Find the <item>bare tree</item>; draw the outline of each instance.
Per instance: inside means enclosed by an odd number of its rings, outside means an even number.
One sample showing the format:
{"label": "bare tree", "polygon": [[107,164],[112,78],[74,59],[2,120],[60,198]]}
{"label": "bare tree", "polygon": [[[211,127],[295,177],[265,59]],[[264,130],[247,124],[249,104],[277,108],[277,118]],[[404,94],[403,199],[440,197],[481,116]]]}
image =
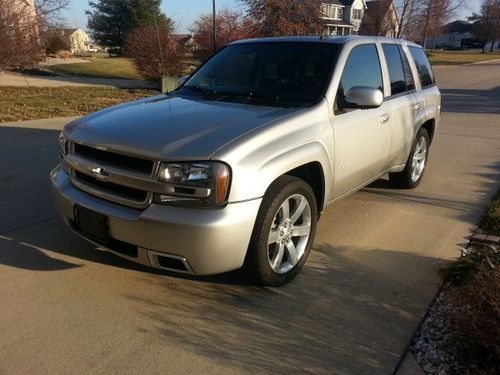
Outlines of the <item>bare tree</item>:
{"label": "bare tree", "polygon": [[428,37],[431,36],[436,36],[441,34],[444,26],[454,14],[458,8],[462,7],[464,0],[422,0],[421,14],[422,34],[422,45],[426,48]]}
{"label": "bare tree", "polygon": [[65,9],[69,6],[71,0],[35,0],[35,6],[40,25],[42,26],[42,28],[58,25],[62,22],[61,15],[61,11]]}
{"label": "bare tree", "polygon": [[480,14],[475,14],[468,20],[474,21],[474,30],[478,39],[482,40],[483,49],[483,53],[485,52],[486,44],[491,40],[491,45],[490,52],[493,52],[495,41],[500,39],[500,0],[484,0],[481,6],[481,10]]}
{"label": "bare tree", "polygon": [[158,26],[156,27],[149,27],[138,29],[131,33],[127,38],[125,44],[125,51],[133,60],[134,65],[143,76],[149,79],[157,80],[163,77],[180,75],[183,71],[184,67],[183,60],[185,53],[183,46],[176,41],[171,34],[170,30],[164,27]]}
{"label": "bare tree", "polygon": [[418,29],[418,16],[421,12],[422,6],[422,0],[400,0],[398,8],[399,17],[397,38],[408,37],[414,34],[415,30]]}
{"label": "bare tree", "polygon": [[401,0],[398,7],[399,17],[398,37],[403,37],[420,42],[425,46],[429,36],[434,36],[441,33],[443,27],[460,7],[465,3],[465,0]]}
{"label": "bare tree", "polygon": [[17,69],[21,69],[32,66],[41,60],[42,55],[40,50],[39,37],[36,18],[36,13],[32,7],[23,3],[12,2],[12,0],[0,0],[0,69],[10,68]]}
{"label": "bare tree", "polygon": [[361,27],[360,32],[365,35],[382,36],[397,36],[397,23],[391,19],[392,15],[391,13],[394,5],[394,0],[379,0],[368,3],[368,11],[365,13]]}
{"label": "bare tree", "polygon": [[[255,36],[253,24],[249,17],[245,17],[242,13],[227,9],[223,9],[216,13],[216,49],[218,50],[227,44],[237,40],[250,38]],[[206,14],[200,16],[193,24],[191,29],[196,45],[195,56],[202,61],[208,59],[213,53],[212,31],[213,23],[211,14]]]}
{"label": "bare tree", "polygon": [[262,36],[303,35],[316,35],[321,34],[323,27],[321,20],[321,0],[289,0],[285,1],[279,0],[242,0],[247,7],[249,15],[255,25],[257,35]]}

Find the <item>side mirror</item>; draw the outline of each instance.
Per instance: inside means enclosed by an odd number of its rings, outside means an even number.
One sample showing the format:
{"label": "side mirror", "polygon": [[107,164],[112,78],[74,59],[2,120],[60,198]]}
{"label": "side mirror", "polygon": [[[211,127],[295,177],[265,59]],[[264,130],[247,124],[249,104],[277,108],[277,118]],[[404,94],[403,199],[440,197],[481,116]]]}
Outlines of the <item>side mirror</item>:
{"label": "side mirror", "polygon": [[187,80],[189,76],[185,75],[180,77],[179,78],[177,83],[177,87],[179,87],[183,85]]}
{"label": "side mirror", "polygon": [[351,88],[347,93],[344,100],[346,108],[354,108],[365,109],[376,108],[380,107],[383,103],[384,98],[383,94],[381,90],[369,87],[360,86],[356,86]]}

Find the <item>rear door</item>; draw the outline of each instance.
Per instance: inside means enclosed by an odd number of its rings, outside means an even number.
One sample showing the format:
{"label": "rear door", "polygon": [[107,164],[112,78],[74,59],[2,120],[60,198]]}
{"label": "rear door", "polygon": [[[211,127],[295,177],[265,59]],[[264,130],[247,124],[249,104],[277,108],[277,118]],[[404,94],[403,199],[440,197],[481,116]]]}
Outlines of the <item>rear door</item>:
{"label": "rear door", "polygon": [[390,93],[386,100],[387,103],[391,105],[392,121],[392,139],[390,148],[389,163],[391,167],[404,164],[405,163],[415,135],[415,124],[420,112],[423,107],[420,95],[416,90],[415,80],[409,62],[408,57],[400,44],[392,43],[382,43],[383,54],[386,62],[387,72],[390,82]]}
{"label": "rear door", "polygon": [[372,109],[342,109],[341,103],[345,100],[345,96],[351,88],[358,86],[364,86],[378,89],[384,92],[383,77],[380,60],[379,51],[375,43],[355,45],[350,52],[344,67],[336,95],[334,112],[332,120],[335,142],[335,184],[333,188],[333,198],[336,198],[366,183],[383,173],[388,167],[391,138],[391,115],[390,104],[384,102],[381,107]]}

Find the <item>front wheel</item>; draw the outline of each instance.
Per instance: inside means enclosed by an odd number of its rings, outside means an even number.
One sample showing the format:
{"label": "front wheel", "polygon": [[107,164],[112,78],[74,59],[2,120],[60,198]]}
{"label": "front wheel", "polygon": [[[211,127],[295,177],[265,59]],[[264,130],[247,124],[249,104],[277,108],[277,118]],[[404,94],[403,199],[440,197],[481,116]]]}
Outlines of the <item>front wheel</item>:
{"label": "front wheel", "polygon": [[426,129],[421,128],[418,132],[415,140],[405,168],[402,172],[389,174],[390,182],[397,187],[404,189],[412,189],[418,186],[423,178],[424,173],[427,165],[430,141],[429,135]]}
{"label": "front wheel", "polygon": [[290,176],[282,176],[271,185],[265,195],[258,214],[247,255],[245,267],[250,276],[261,284],[269,286],[280,286],[291,280],[300,272],[308,257],[315,236],[317,217],[317,205],[314,193],[309,185],[301,179]]}

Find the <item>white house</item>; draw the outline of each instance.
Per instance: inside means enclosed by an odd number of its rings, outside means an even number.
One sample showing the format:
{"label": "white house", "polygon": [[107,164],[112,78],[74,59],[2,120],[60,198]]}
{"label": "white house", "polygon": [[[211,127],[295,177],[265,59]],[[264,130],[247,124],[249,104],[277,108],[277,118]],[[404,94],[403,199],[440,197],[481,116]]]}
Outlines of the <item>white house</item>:
{"label": "white house", "polygon": [[324,33],[328,35],[353,35],[358,34],[366,8],[366,4],[364,0],[331,0],[327,1],[322,1],[321,6],[322,19],[324,24]]}
{"label": "white house", "polygon": [[70,48],[72,53],[84,52],[89,52],[90,41],[90,37],[84,30],[77,28],[63,28],[54,30],[54,32],[59,34],[66,42]]}
{"label": "white house", "polygon": [[475,39],[473,28],[473,24],[467,21],[457,20],[446,25],[443,29],[443,33],[437,36],[429,37],[427,41],[426,48],[455,48],[466,47],[468,41]]}

